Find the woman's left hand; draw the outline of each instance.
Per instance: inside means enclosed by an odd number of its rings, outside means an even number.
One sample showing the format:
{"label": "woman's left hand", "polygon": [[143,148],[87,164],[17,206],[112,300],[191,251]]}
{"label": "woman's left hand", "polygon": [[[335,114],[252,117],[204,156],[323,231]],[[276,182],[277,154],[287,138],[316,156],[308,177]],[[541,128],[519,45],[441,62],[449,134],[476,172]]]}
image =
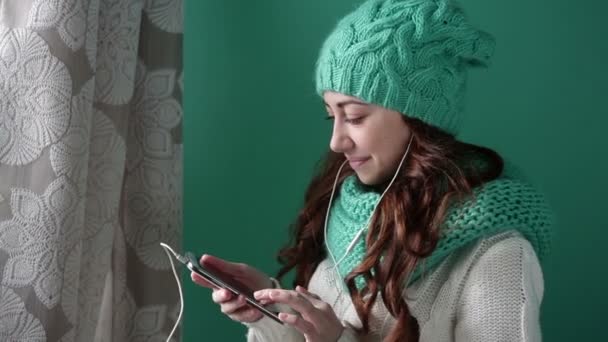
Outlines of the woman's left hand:
{"label": "woman's left hand", "polygon": [[330,305],[322,300],[316,295],[309,292],[301,286],[297,286],[296,290],[270,289],[259,290],[253,294],[258,301],[265,300],[269,302],[282,303],[288,305],[301,315],[297,315],[283,312],[279,313],[279,318],[285,323],[292,326],[304,335],[307,342],[336,342],[340,337],[344,328]]}

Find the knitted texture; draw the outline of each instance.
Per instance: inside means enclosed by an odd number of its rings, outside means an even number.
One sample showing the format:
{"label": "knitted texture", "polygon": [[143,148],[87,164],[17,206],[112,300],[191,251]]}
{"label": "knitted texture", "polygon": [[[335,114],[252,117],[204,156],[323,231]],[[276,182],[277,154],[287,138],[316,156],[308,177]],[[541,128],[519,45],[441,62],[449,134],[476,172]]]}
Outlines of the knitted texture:
{"label": "knitted texture", "polygon": [[417,118],[452,134],[458,134],[462,119],[466,73],[469,66],[487,66],[494,49],[494,40],[490,35],[471,26],[460,7],[448,0],[368,0],[340,21],[325,41],[321,49],[316,68],[316,91],[320,95],[329,90],[357,97],[365,101],[398,111],[410,117]]}
{"label": "knitted texture", "polygon": [[[544,292],[542,271],[537,256],[530,243],[518,232],[510,230],[487,237],[481,238],[451,254],[429,274],[422,277],[404,291],[403,298],[411,315],[416,319],[420,328],[419,342],[456,341],[478,342],[497,341],[521,341],[534,342],[541,341],[541,331],[539,321],[539,311]],[[346,327],[338,342],[383,342],[397,321],[388,311],[382,300],[378,298],[370,311],[368,335],[354,330],[363,328],[348,291],[336,285],[340,280],[332,268],[333,262],[327,257],[317,267],[308,284],[308,290],[330,305],[338,318]],[[256,322],[248,325],[248,342],[277,342],[304,341],[303,336],[288,325],[279,325],[267,316]],[[295,313],[291,308],[281,308],[282,312]]]}
{"label": "knitted texture", "polygon": [[[411,275],[410,283],[414,282],[425,272],[429,272],[452,252],[483,236],[487,236],[507,230],[517,229],[531,244],[541,260],[549,253],[551,238],[552,214],[543,196],[529,185],[520,180],[514,179],[503,173],[503,176],[474,189],[473,194],[470,198],[448,209],[441,231],[441,237],[435,250],[430,256],[422,260]],[[338,264],[338,272],[343,278],[362,261],[366,251],[364,238],[360,239],[349,253],[344,257],[348,245],[362,228],[367,229],[366,223],[380,197],[378,193],[367,190],[353,174],[344,180],[339,194],[331,208],[327,236],[327,246],[337,260],[343,258]],[[358,277],[356,281],[359,287],[364,286],[364,278]]]}

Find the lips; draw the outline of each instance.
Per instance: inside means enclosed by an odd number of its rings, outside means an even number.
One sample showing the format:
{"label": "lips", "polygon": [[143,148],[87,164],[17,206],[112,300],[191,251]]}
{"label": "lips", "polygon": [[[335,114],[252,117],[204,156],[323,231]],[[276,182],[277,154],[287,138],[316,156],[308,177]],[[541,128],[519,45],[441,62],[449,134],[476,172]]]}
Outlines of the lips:
{"label": "lips", "polygon": [[369,157],[367,158],[348,158],[349,164],[351,167],[351,168],[355,169],[360,167],[366,162],[370,159]]}

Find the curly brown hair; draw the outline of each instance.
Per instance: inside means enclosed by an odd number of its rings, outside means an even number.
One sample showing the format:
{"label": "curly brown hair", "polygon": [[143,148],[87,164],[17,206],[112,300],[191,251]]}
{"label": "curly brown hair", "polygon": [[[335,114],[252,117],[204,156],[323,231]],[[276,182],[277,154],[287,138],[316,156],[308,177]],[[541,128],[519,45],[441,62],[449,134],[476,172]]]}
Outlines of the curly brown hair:
{"label": "curly brown hair", "polygon": [[[449,206],[472,195],[472,189],[499,176],[503,168],[503,160],[498,153],[491,149],[459,141],[454,136],[421,121],[403,116],[412,133],[413,138],[410,152],[394,183],[384,196],[373,217],[366,238],[366,253],[362,262],[347,275],[345,280],[355,307],[363,325],[362,332],[369,333],[369,315],[379,293],[390,315],[398,319],[385,341],[418,341],[419,328],[415,319],[410,313],[403,297],[403,291],[418,261],[430,255],[438,243],[441,227]],[[329,151],[320,164],[305,194],[304,205],[293,224],[289,244],[279,251],[278,259],[282,266],[277,275],[279,279],[295,268],[294,288],[297,284],[306,287],[317,266],[326,256],[323,231],[325,218],[332,188],[338,169],[345,159],[343,155]],[[367,285],[360,289],[355,286],[356,276],[363,276]],[[337,184],[342,184],[345,178],[355,172],[347,168],[340,176]],[[375,187],[380,192],[389,184],[382,184]]]}

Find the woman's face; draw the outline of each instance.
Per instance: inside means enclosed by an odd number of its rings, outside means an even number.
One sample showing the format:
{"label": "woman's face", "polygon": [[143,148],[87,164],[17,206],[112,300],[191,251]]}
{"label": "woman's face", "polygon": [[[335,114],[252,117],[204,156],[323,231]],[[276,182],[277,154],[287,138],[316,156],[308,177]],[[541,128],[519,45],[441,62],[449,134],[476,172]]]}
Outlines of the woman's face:
{"label": "woman's face", "polygon": [[401,113],[380,106],[367,103],[355,97],[328,91],[323,96],[328,114],[333,120],[333,130],[330,143],[330,147],[334,152],[343,154],[348,160],[351,167],[356,173],[361,182],[368,185],[376,185],[384,182],[392,177],[405,151],[411,135],[411,131],[404,121]]}

